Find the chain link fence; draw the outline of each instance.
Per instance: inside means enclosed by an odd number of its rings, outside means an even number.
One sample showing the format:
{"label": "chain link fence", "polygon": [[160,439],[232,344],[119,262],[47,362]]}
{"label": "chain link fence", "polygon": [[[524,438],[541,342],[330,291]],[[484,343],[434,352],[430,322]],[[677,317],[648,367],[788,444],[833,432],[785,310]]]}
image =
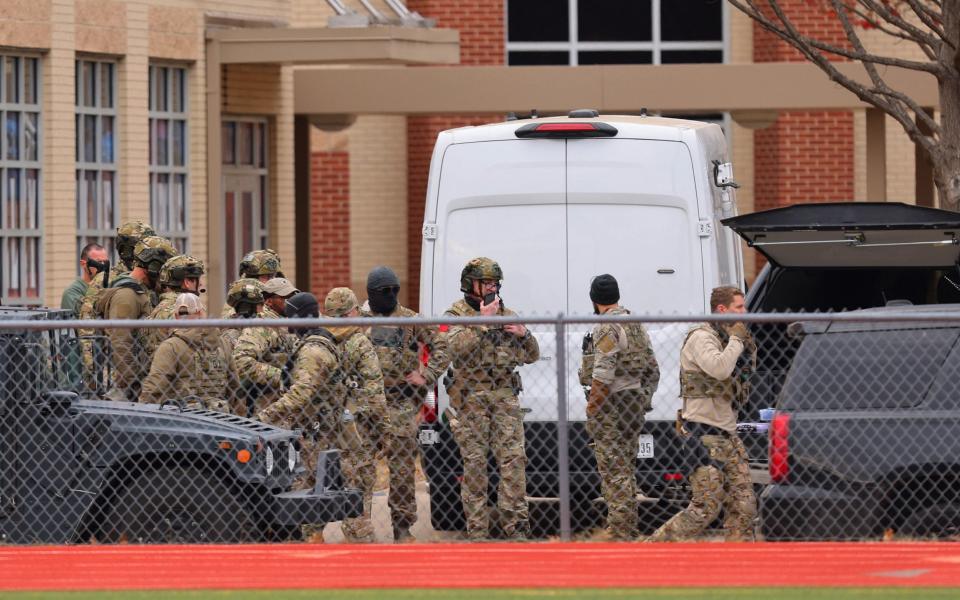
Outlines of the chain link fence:
{"label": "chain link fence", "polygon": [[[736,351],[730,379],[736,423],[727,429],[717,415],[687,406],[685,423],[679,423],[681,370],[692,370],[681,352],[689,332],[705,318],[663,316],[388,319],[100,321],[68,321],[63,310],[2,308],[0,312],[0,537],[8,543],[322,541],[381,542],[492,539],[646,539],[679,512],[703,521],[693,539],[723,539],[734,528],[733,513],[749,519],[749,531],[766,540],[925,538],[958,536],[960,499],[960,313],[908,308],[835,314],[715,316],[703,326],[716,332],[718,353],[733,343],[725,335],[737,318],[747,323],[756,353]],[[579,372],[604,345],[583,340],[601,322],[625,330],[642,326],[653,349],[658,378],[645,371],[643,385],[610,390],[597,412],[587,419],[588,393]]]}

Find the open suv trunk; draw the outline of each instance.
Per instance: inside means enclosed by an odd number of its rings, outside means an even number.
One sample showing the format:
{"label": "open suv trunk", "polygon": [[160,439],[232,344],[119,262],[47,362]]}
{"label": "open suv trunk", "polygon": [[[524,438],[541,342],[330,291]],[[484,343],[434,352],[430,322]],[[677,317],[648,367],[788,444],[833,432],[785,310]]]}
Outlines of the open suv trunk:
{"label": "open suv trunk", "polygon": [[[791,206],[729,218],[722,220],[768,261],[747,293],[746,302],[750,312],[835,312],[879,307],[960,303],[960,213],[896,203],[845,202]],[[786,323],[753,325],[753,332],[758,344],[758,364],[749,401],[741,420],[758,421],[758,409],[773,406],[800,341],[786,336]],[[766,435],[744,435],[752,463],[766,461]]]}

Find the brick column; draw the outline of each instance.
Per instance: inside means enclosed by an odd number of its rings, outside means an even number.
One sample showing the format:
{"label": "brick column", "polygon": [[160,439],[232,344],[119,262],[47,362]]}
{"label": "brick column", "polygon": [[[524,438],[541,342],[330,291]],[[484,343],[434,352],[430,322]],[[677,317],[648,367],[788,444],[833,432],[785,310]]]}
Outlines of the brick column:
{"label": "brick column", "polygon": [[349,189],[350,184],[349,155],[346,151],[312,152],[311,179],[311,206],[310,215],[311,247],[310,291],[315,294],[322,303],[325,295],[331,288],[350,285],[349,233],[350,228]]}
{"label": "brick column", "polygon": [[[854,120],[852,111],[791,111],[782,113],[771,127],[757,131],[755,135],[755,208],[761,210],[805,202],[821,202],[835,200],[850,200],[854,198]],[[800,31],[837,46],[850,47],[836,16],[818,4],[802,0],[785,0],[780,3]],[[790,46],[754,23],[754,62],[801,62],[807,60]]]}
{"label": "brick column", "polygon": [[[419,296],[421,236],[429,165],[437,134],[445,129],[487,123],[502,119],[503,115],[447,115],[435,116],[409,117],[407,126],[408,148],[408,255],[407,296],[411,307],[417,309]],[[502,65],[505,61],[505,11],[504,0],[409,0],[408,7],[426,17],[436,19],[438,27],[452,28],[460,32],[460,57],[462,65]]]}

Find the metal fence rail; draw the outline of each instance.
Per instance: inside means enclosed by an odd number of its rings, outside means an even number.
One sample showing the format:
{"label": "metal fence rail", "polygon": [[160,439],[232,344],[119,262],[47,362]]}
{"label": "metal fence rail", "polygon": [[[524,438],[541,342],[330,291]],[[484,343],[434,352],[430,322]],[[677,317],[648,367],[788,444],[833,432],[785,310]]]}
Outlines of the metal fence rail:
{"label": "metal fence rail", "polygon": [[[951,537],[960,530],[960,309],[918,307],[833,314],[550,316],[482,318],[226,319],[114,321],[65,321],[62,311],[0,309],[0,539],[10,543],[113,542],[218,542],[308,540],[375,542],[502,538],[645,539],[681,511],[705,521],[693,539],[729,537],[743,518],[757,539],[847,539]],[[735,432],[724,429],[709,411],[690,411],[680,434],[676,429],[681,390],[682,348],[692,327],[714,328],[721,351],[731,343],[724,333],[739,320],[747,324],[757,355],[737,351]],[[594,415],[586,416],[589,392],[578,372],[596,363],[583,337],[601,324],[626,334],[641,325],[652,347],[658,378],[611,392]],[[634,367],[618,366],[621,380]]]}

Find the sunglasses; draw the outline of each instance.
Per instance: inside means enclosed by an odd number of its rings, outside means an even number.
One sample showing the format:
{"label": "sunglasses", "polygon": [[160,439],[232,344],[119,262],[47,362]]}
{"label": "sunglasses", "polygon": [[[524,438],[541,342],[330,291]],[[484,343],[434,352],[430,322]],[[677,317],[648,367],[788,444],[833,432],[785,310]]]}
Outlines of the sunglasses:
{"label": "sunglasses", "polygon": [[385,293],[387,292],[395,294],[399,294],[400,286],[386,286],[377,289],[377,291]]}

